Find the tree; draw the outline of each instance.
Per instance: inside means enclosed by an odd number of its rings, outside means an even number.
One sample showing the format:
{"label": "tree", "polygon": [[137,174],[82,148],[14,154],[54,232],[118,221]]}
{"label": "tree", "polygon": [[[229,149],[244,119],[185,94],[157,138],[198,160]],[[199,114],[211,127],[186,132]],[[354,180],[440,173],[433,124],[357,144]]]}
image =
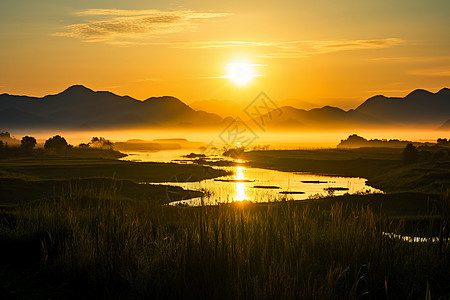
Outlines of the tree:
{"label": "tree", "polygon": [[444,145],[448,143],[449,141],[448,142],[447,138],[438,138],[437,140],[437,144],[444,144]]}
{"label": "tree", "polygon": [[21,146],[20,146],[23,150],[28,151],[32,151],[36,145],[36,139],[33,137],[28,136],[24,136],[21,141]]}
{"label": "tree", "polygon": [[417,149],[412,143],[408,143],[404,149],[402,154],[403,158],[403,161],[406,163],[412,163],[417,162],[419,157],[419,153]]}
{"label": "tree", "polygon": [[352,134],[354,135],[350,135],[346,140],[341,140],[341,141],[337,147],[340,148],[356,148],[368,146],[368,140],[364,138],[357,135],[358,134]]}
{"label": "tree", "polygon": [[46,150],[50,150],[54,151],[59,152],[66,150],[68,147],[67,141],[62,137],[59,135],[53,136],[55,137],[50,138],[45,142],[44,147]]}
{"label": "tree", "polygon": [[4,141],[4,142],[11,139],[11,136],[9,132],[0,132],[0,140]]}
{"label": "tree", "polygon": [[112,149],[113,147],[113,143],[109,140],[108,140],[103,137],[93,137],[88,145],[94,148],[108,149]]}
{"label": "tree", "polygon": [[0,157],[2,157],[6,156],[6,147],[5,142],[4,144],[2,140],[0,140]]}

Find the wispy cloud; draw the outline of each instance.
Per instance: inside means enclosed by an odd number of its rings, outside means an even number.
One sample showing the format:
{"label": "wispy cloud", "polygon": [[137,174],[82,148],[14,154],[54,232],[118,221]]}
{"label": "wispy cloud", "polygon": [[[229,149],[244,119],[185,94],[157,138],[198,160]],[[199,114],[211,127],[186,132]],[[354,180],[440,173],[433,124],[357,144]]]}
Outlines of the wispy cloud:
{"label": "wispy cloud", "polygon": [[450,66],[446,68],[438,67],[440,68],[431,69],[427,69],[415,70],[408,72],[408,74],[413,75],[419,76],[434,77],[450,77]]}
{"label": "wispy cloud", "polygon": [[404,40],[396,38],[388,38],[384,39],[356,40],[330,41],[293,41],[271,42],[243,41],[172,41],[158,44],[163,44],[173,48],[195,49],[216,48],[245,47],[263,47],[267,49],[266,54],[262,54],[261,57],[272,58],[296,58],[307,57],[313,55],[348,50],[371,49],[391,47],[405,42]]}
{"label": "wispy cloud", "polygon": [[408,62],[406,63],[413,62],[431,62],[440,61],[444,62],[446,61],[450,61],[450,56],[396,56],[392,57],[380,57],[372,58],[372,60],[379,61],[387,61],[392,62],[390,61],[403,62]]}
{"label": "wispy cloud", "polygon": [[81,23],[65,26],[66,31],[54,33],[55,36],[61,36],[72,37],[94,42],[107,42],[120,45],[129,44],[136,44],[136,42],[122,39],[130,39],[152,35],[191,30],[196,28],[201,20],[223,17],[230,15],[230,13],[208,12],[202,12],[190,10],[167,11],[155,10],[128,10],[106,9],[89,9],[77,13],[78,16],[103,16],[108,18],[101,20],[93,20]]}
{"label": "wispy cloud", "polygon": [[321,54],[340,51],[383,48],[391,47],[400,44],[404,42],[404,40],[396,38],[387,38],[385,39],[355,40],[331,41],[296,41],[280,43],[275,46],[275,51],[264,56],[264,57],[275,58],[297,58],[306,57],[317,54]]}
{"label": "wispy cloud", "polygon": [[247,41],[171,41],[167,42],[157,43],[169,46],[173,48],[194,49],[219,48],[242,47],[242,46],[255,47],[265,47],[274,46],[274,43],[261,42]]}
{"label": "wispy cloud", "polygon": [[397,38],[350,40],[306,41],[297,40],[272,42],[252,41],[184,41],[152,42],[145,38],[151,36],[192,30],[198,27],[203,21],[233,15],[227,12],[206,12],[190,10],[165,11],[159,10],[130,10],[108,9],[88,9],[75,13],[80,17],[90,17],[95,19],[76,24],[65,26],[65,31],[54,33],[55,36],[60,36],[77,38],[87,42],[104,42],[114,45],[122,46],[139,45],[165,45],[172,48],[195,49],[220,48],[253,47],[264,48],[260,57],[271,58],[300,58],[318,54],[349,50],[371,49],[392,47],[405,42],[404,40]]}

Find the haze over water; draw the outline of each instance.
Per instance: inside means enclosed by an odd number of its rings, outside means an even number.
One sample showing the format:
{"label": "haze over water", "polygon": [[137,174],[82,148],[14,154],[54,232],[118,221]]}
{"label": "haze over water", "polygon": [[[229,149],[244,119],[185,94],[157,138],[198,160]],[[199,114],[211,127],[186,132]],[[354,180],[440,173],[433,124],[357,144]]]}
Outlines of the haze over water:
{"label": "haze over water", "polygon": [[[322,148],[333,148],[337,146],[342,139],[346,139],[350,134],[357,134],[367,139],[397,139],[418,142],[434,142],[439,138],[445,137],[449,135],[450,131],[438,130],[408,129],[410,130],[392,128],[391,130],[366,130],[324,131],[317,131],[313,132],[303,131],[269,131],[263,132],[259,130],[254,131],[257,137],[250,147],[269,145],[271,149]],[[155,129],[151,130],[121,130],[110,131],[106,130],[94,131],[62,131],[58,130],[48,131],[12,131],[11,134],[19,139],[23,136],[28,135],[35,136],[39,143],[43,143],[48,138],[57,134],[62,135],[71,144],[76,145],[87,142],[94,136],[102,136],[115,142],[120,141],[126,141],[130,139],[139,139],[149,141],[156,139],[163,139],[184,138],[190,141],[201,142],[207,144],[213,143],[217,146],[223,146],[224,142],[219,137],[221,130],[189,130],[181,128],[179,129],[159,130]]]}

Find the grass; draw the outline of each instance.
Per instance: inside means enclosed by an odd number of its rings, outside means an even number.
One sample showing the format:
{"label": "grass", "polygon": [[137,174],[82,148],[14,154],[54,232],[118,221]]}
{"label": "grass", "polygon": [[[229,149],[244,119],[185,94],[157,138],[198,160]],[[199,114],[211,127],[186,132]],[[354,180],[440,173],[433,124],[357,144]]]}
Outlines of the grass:
{"label": "grass", "polygon": [[382,187],[387,191],[403,191],[436,192],[440,194],[450,187],[450,161],[436,161],[432,162],[421,162],[413,164],[402,165],[401,167],[393,168],[381,174],[379,174],[370,178],[368,184],[371,184]]}
{"label": "grass", "polygon": [[[420,236],[449,237],[450,212],[449,198],[441,196],[448,181],[448,161],[401,164],[398,149],[357,149],[353,150],[332,150],[260,151],[247,153],[253,166],[293,171],[308,171],[368,177],[370,183],[399,193],[372,195],[351,195],[306,201],[288,201],[262,204],[238,203],[213,207],[180,208],[162,205],[167,202],[168,187],[137,183],[145,181],[192,180],[220,176],[221,172],[207,167],[161,163],[134,163],[106,159],[42,157],[2,159],[0,166],[0,298],[27,299],[55,298],[142,299],[192,298],[199,299],[420,299],[429,293],[432,299],[450,299],[450,245],[442,239],[439,243],[412,243],[385,237],[382,232]],[[178,193],[180,199],[190,195],[173,186],[170,197]]]}
{"label": "grass", "polygon": [[133,162],[110,159],[80,158],[61,158],[41,157],[37,158],[25,157],[26,158],[6,159],[0,160],[0,177],[16,177],[34,179],[57,179],[80,178],[112,178],[130,180],[138,182],[165,182],[172,179],[175,175],[180,180],[188,180],[193,181],[225,175],[223,170],[217,170],[204,166],[182,164],[168,163],[144,162]]}
{"label": "grass", "polygon": [[[70,186],[83,188],[109,186],[114,183],[118,188],[118,196],[139,201],[147,201],[160,204],[178,200],[202,196],[199,192],[186,191],[178,187],[171,187],[154,184],[139,184],[147,182],[190,181],[212,178],[225,175],[227,172],[204,166],[169,163],[140,163],[107,159],[48,157],[20,157],[0,160],[0,207],[11,207],[28,202],[50,199],[60,195],[63,190],[67,190]],[[170,199],[166,196],[170,193]]]}
{"label": "grass", "polygon": [[371,148],[361,148],[359,149],[349,149],[297,150],[283,150],[253,151],[244,153],[242,158],[249,161],[250,166],[287,171],[292,171],[322,173],[349,176],[355,176],[369,178],[385,172],[393,168],[401,165],[401,150],[397,149]]}
{"label": "grass", "polygon": [[288,150],[252,151],[243,154],[242,158],[249,161],[250,166],[273,169],[284,171],[310,172],[348,176],[363,177],[368,179],[367,184],[389,193],[410,192],[430,193],[438,194],[450,187],[450,160],[425,161],[409,164],[402,163],[402,149],[376,148],[360,148],[358,149],[334,149],[312,150]]}
{"label": "grass", "polygon": [[2,194],[0,198],[0,207],[13,209],[18,205],[23,205],[29,202],[36,202],[54,199],[66,191],[74,189],[82,189],[99,188],[112,185],[117,186],[116,194],[123,199],[130,201],[141,201],[150,202],[153,204],[162,204],[202,196],[202,192],[185,190],[180,187],[156,184],[139,184],[129,180],[123,180],[103,178],[66,179],[54,180],[45,180],[29,181],[18,178],[2,178],[0,181],[0,190]]}
{"label": "grass", "polygon": [[[369,207],[328,201],[285,202],[262,204],[238,203],[213,207],[183,208],[155,205],[142,201],[131,201],[118,196],[116,186],[107,188],[73,189],[50,201],[26,204],[2,221],[0,257],[7,258],[0,273],[3,295],[13,294],[18,298],[46,297],[59,298],[141,298],[164,299],[170,298],[223,299],[416,299],[425,297],[428,282],[432,298],[450,296],[450,252],[448,243],[408,243],[400,240],[383,237],[383,232],[405,233],[405,223],[385,217],[382,211],[375,213]],[[447,200],[441,202],[440,214],[432,216],[440,223],[436,228],[440,234],[448,236],[449,210]],[[27,284],[23,281],[46,283],[39,286]],[[31,274],[22,278],[16,274]]]}

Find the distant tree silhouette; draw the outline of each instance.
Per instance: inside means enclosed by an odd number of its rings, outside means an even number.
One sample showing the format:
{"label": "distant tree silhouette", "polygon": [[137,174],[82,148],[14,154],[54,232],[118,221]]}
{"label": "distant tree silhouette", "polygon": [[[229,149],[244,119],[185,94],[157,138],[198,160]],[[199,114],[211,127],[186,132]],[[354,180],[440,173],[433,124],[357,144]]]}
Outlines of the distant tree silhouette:
{"label": "distant tree silhouette", "polygon": [[367,146],[368,144],[368,140],[364,138],[357,135],[358,134],[352,134],[354,135],[350,135],[346,140],[341,140],[340,144],[337,146],[340,148],[347,148],[360,147]]}
{"label": "distant tree silhouette", "polygon": [[66,140],[62,137],[59,135],[53,136],[55,137],[50,138],[45,142],[44,147],[46,150],[50,150],[54,151],[59,152],[66,150],[68,148],[68,144]]}
{"label": "distant tree silhouette", "polygon": [[7,144],[5,144],[1,139],[0,141],[0,157],[5,157],[6,155],[7,148]]}
{"label": "distant tree silhouette", "polygon": [[12,138],[11,137],[11,136],[9,132],[0,132],[0,140],[4,140],[5,141]]}
{"label": "distant tree silhouette", "polygon": [[438,138],[437,140],[437,144],[445,145],[450,143],[449,139],[448,141],[447,138]]}
{"label": "distant tree silhouette", "polygon": [[89,148],[89,144],[83,143],[81,143],[77,146],[80,148]]}
{"label": "distant tree silhouette", "polygon": [[108,140],[103,137],[93,137],[88,145],[95,148],[108,149],[112,149],[113,147],[113,143],[109,140]]}
{"label": "distant tree silhouette", "polygon": [[21,141],[21,149],[25,151],[30,152],[33,150],[36,145],[36,139],[33,137],[28,136],[24,136]]}
{"label": "distant tree silhouette", "polygon": [[413,163],[418,161],[419,155],[418,149],[411,143],[408,143],[404,149],[402,154],[403,158],[403,161],[406,163]]}

